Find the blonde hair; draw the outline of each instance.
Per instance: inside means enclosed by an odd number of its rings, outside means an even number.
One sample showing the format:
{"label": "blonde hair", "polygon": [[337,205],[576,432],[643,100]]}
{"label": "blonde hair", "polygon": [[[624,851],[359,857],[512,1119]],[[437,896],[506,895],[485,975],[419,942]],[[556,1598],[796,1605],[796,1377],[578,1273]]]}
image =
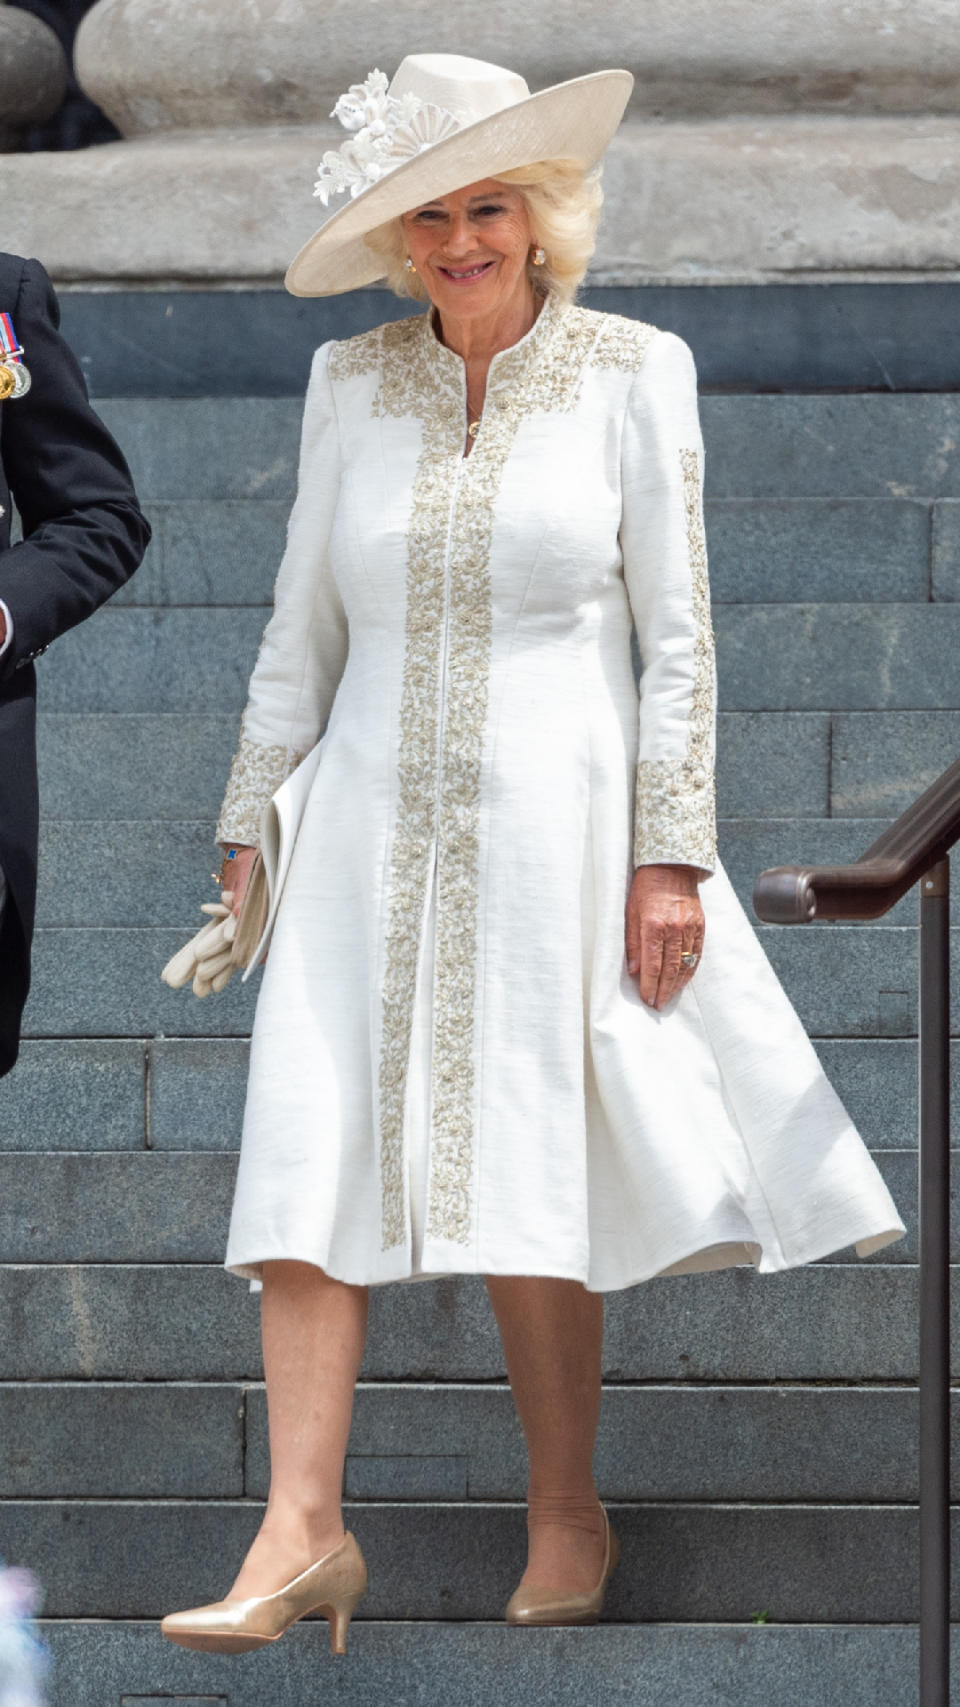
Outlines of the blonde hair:
{"label": "blonde hair", "polygon": [[[574,300],[595,247],[597,226],[603,199],[599,168],[588,171],[573,161],[549,160],[502,172],[496,180],[519,190],[525,201],[534,242],[547,252],[544,264],[536,267],[530,259],[526,267],[531,282],[541,294],[552,293],[568,301]],[[395,294],[424,301],[428,296],[419,276],[406,269],[406,240],[399,216],[367,233],[364,240],[383,263],[387,281]]]}

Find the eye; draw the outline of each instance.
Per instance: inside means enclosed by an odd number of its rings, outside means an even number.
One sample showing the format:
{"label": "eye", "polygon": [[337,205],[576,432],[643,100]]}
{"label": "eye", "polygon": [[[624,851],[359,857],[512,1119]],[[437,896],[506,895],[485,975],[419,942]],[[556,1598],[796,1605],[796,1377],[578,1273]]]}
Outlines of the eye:
{"label": "eye", "polygon": [[507,210],[500,204],[485,204],[476,210],[481,216],[500,216]]}
{"label": "eye", "polygon": [[439,210],[427,208],[419,210],[413,217],[415,222],[420,223],[432,223],[444,217]]}

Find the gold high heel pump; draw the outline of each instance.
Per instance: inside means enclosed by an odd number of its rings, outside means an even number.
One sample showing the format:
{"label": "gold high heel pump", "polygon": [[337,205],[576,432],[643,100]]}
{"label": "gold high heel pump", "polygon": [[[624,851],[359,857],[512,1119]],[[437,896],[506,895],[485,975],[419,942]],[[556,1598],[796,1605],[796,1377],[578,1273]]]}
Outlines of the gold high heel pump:
{"label": "gold high heel pump", "polygon": [[248,1652],[278,1640],[290,1625],[311,1611],[322,1612],[329,1619],[332,1653],[345,1654],[348,1627],[353,1611],[367,1588],[367,1573],[361,1550],[349,1531],[337,1546],[279,1590],[267,1596],[222,1601],[165,1616],[161,1623],[162,1634],[177,1645],[195,1650],[228,1653]]}
{"label": "gold high heel pump", "polygon": [[605,1557],[599,1582],[592,1591],[566,1594],[554,1589],[518,1587],[507,1604],[505,1615],[507,1624],[525,1626],[552,1626],[596,1623],[602,1608],[607,1584],[619,1560],[620,1550],[617,1538],[611,1527],[604,1507],[603,1512],[605,1528]]}

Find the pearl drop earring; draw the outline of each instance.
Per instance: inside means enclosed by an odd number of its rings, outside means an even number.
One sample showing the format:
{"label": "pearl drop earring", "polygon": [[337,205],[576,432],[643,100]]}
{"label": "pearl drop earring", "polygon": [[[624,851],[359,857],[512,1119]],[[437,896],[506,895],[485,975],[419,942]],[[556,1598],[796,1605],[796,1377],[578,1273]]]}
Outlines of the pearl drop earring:
{"label": "pearl drop earring", "polygon": [[416,269],[412,260],[408,255],[404,261],[404,269],[411,274],[416,274]]}
{"label": "pearl drop earring", "polygon": [[546,261],[546,252],[544,248],[538,245],[533,250],[531,258],[534,265],[539,267],[544,265]]}

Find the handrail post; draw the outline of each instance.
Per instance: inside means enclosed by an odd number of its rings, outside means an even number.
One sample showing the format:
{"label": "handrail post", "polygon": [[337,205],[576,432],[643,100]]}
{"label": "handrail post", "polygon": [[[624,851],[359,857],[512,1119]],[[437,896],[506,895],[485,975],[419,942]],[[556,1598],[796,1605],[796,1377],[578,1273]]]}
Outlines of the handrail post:
{"label": "handrail post", "polygon": [[919,1473],[920,1707],[949,1707],[950,1609],[950,1251],[949,868],[948,858],[941,858],[920,879],[919,1066],[919,1224],[920,1238]]}

